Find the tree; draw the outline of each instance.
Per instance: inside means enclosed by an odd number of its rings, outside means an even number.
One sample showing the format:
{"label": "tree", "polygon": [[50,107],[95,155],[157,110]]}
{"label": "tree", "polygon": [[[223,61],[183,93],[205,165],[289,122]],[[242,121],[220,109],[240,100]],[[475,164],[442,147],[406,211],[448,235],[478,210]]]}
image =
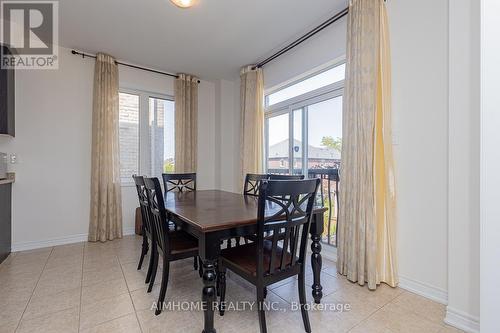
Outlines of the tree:
{"label": "tree", "polygon": [[342,138],[336,137],[338,138],[334,138],[330,136],[324,136],[321,141],[321,145],[327,148],[335,149],[339,151],[340,152],[341,151],[342,143]]}

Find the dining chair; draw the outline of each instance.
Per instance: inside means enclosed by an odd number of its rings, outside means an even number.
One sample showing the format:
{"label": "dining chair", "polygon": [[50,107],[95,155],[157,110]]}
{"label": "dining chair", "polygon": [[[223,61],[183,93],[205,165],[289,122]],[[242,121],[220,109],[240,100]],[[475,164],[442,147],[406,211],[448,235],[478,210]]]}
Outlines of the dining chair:
{"label": "dining chair", "polygon": [[[219,273],[220,303],[219,311],[220,315],[224,315],[226,286],[226,270],[228,269],[237,274],[255,286],[257,291],[257,297],[258,313],[261,333],[267,332],[264,307],[265,288],[269,285],[293,276],[298,275],[298,288],[302,317],[306,332],[312,332],[306,308],[305,279],[305,258],[309,231],[315,197],[319,183],[318,178],[310,180],[270,181],[263,181],[259,191],[257,214],[257,238],[255,242],[232,248],[222,250],[219,258],[218,269]],[[266,232],[273,232],[272,240],[266,237]]]}
{"label": "dining chair", "polygon": [[[162,176],[164,186],[165,196],[166,196],[168,192],[185,192],[196,191],[196,173],[163,173]],[[194,270],[198,270],[200,278],[203,274],[202,262],[200,258],[195,257],[193,261]]]}
{"label": "dining chair", "polygon": [[304,179],[304,175],[297,175],[279,174],[268,174],[269,180],[302,180]]}
{"label": "dining chair", "polygon": [[267,174],[252,174],[248,173],[250,174],[246,174],[244,186],[244,195],[257,196],[259,195],[259,189],[262,182],[263,181],[268,179],[269,178]]}
{"label": "dining chair", "polygon": [[158,178],[145,178],[144,180],[149,206],[149,216],[154,232],[154,237],[157,245],[153,247],[152,252],[154,259],[151,277],[148,292],[150,292],[154,284],[160,253],[163,258],[163,268],[161,286],[157,306],[155,313],[157,315],[161,314],[162,306],[164,301],[168,283],[170,262],[174,261],[198,256],[198,240],[182,230],[178,230],[171,228],[168,222],[162,191]]}
{"label": "dining chair", "polygon": [[165,192],[166,193],[173,191],[174,192],[187,192],[196,190],[196,173],[163,173],[162,175]]}
{"label": "dining chair", "polygon": [[[151,242],[151,248],[154,248],[154,236],[148,214],[149,206],[143,176],[133,175],[134,180],[138,196],[139,201],[142,220],[142,233],[143,239],[141,253],[139,262],[137,270],[140,270],[142,268],[143,260],[149,249],[149,242]],[[151,256],[149,262],[145,283],[149,283],[151,277],[151,273],[153,265],[153,256]]]}

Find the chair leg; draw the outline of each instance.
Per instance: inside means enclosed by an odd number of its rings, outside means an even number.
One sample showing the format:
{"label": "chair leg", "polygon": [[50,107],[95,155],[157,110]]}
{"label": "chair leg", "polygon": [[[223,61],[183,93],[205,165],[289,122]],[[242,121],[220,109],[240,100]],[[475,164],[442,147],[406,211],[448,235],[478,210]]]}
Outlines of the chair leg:
{"label": "chair leg", "polygon": [[153,266],[150,278],[149,286],[147,292],[149,293],[151,292],[154,285],[155,280],[157,271],[159,258],[159,254],[157,250],[153,252],[152,255],[154,255],[154,259]]}
{"label": "chair leg", "polygon": [[266,321],[265,318],[264,297],[264,287],[257,287],[257,298],[258,312],[260,328],[260,333],[267,333]]}
{"label": "chair leg", "polygon": [[198,257],[196,256],[192,259],[194,259],[193,266],[194,264],[194,270],[198,270]]}
{"label": "chair leg", "polygon": [[148,251],[148,241],[144,228],[143,229],[143,240],[141,254],[140,259],[137,270],[140,270],[142,267],[142,265],[144,258]]}
{"label": "chair leg", "polygon": [[199,256],[194,258],[199,261],[198,262],[198,269],[199,277],[202,278],[203,276],[203,264],[201,258]]}
{"label": "chair leg", "polygon": [[162,310],[166,292],[168,284],[169,272],[169,264],[170,262],[164,258],[163,266],[162,279],[160,292],[158,300],[157,307],[155,311],[155,315],[159,315],[160,314]]}
{"label": "chair leg", "polygon": [[267,287],[264,287],[264,293],[263,291],[264,299],[267,298],[267,294],[268,292]]}
{"label": "chair leg", "polygon": [[305,274],[303,270],[299,275],[298,283],[299,295],[299,299],[301,306],[301,312],[305,330],[307,333],[311,333],[311,328],[307,310],[306,311],[305,305],[307,301],[306,299],[305,284],[305,278],[304,276]]}
{"label": "chair leg", "polygon": [[220,297],[219,302],[220,300],[219,312],[220,316],[223,316],[225,311],[225,302],[226,282],[226,269],[225,267],[221,267],[220,263],[219,265],[219,270],[218,274],[219,282],[219,289]]}
{"label": "chair leg", "polygon": [[145,283],[148,284],[150,281],[154,264],[155,254],[155,245],[152,244],[152,247],[149,262],[148,271],[147,271]]}

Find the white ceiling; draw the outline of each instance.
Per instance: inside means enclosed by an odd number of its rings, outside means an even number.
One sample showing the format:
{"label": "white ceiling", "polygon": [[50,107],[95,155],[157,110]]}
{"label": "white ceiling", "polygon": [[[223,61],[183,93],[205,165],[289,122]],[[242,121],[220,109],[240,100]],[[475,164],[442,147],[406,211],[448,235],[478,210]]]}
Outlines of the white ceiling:
{"label": "white ceiling", "polygon": [[346,6],[346,0],[200,0],[198,5],[189,9],[179,9],[166,0],[60,0],[59,10],[60,24],[60,45],[93,53],[100,51],[111,54],[117,58],[132,63],[172,72],[185,72],[194,74],[206,79],[232,79],[237,77],[241,66],[261,60],[286,43],[317,25]]}

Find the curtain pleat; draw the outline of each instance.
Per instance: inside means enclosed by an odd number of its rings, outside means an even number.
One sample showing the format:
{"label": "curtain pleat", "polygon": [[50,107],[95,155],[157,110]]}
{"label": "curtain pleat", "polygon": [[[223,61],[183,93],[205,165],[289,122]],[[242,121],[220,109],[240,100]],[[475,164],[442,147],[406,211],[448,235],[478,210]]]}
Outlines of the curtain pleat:
{"label": "curtain pleat", "polygon": [[96,58],[94,80],[92,126],[91,197],[89,232],[88,241],[99,241],[103,242],[122,237],[122,217],[120,171],[119,144],[119,112],[118,69],[114,57],[99,53]]}
{"label": "curtain pleat", "polygon": [[179,74],[175,82],[174,92],[175,96],[175,162],[174,166],[175,172],[197,172],[197,139],[198,132],[197,128],[198,124],[198,78],[190,75],[183,74]]}
{"label": "curtain pleat", "polygon": [[241,82],[240,91],[240,102],[241,108],[240,117],[240,156],[241,161],[240,182],[240,190],[242,190],[245,175],[248,173],[260,173],[263,171],[264,119],[264,94],[263,73],[261,68],[253,69],[251,65],[242,69],[240,75]]}
{"label": "curtain pleat", "polygon": [[348,23],[348,41],[343,116],[343,134],[340,200],[337,268],[340,274],[346,275],[349,280],[364,285],[367,281],[369,289],[374,289],[382,281],[394,287],[398,282],[395,246],[395,190],[393,168],[390,100],[391,96],[390,75],[390,51],[388,41],[387,20],[383,0],[350,0]]}

